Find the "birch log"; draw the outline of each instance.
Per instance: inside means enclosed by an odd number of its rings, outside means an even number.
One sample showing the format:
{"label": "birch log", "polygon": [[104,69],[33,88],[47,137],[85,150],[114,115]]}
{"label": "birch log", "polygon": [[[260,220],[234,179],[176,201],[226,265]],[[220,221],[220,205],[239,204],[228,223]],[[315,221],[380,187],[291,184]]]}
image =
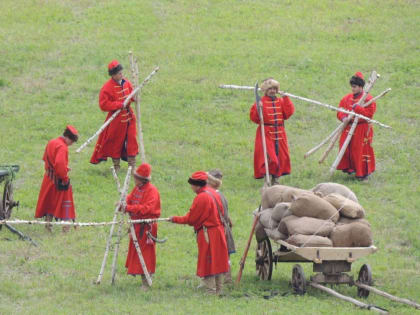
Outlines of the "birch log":
{"label": "birch log", "polygon": [[[100,284],[102,280],[104,270],[109,251],[112,238],[114,230],[115,224],[112,224],[111,226],[109,235],[107,240],[106,247],[101,267],[98,277],[95,283]],[[120,202],[116,207],[114,211],[114,216],[112,221],[115,222],[117,218],[119,210],[121,204],[125,203],[125,198],[127,193],[128,187],[129,182],[131,174],[131,166],[129,166],[128,169],[126,177],[124,183],[120,198]]]}
{"label": "birch log", "polygon": [[[335,107],[331,105],[314,100],[307,98],[291,94],[291,93],[284,92],[280,92],[281,95],[290,96],[288,97],[294,98],[311,103],[325,107],[335,111],[341,112],[354,115],[356,117],[358,117],[364,119],[370,123],[374,123],[377,124],[382,127],[387,128],[391,128],[391,127],[378,121],[374,120],[362,115],[354,113],[354,112],[346,110],[342,108]],[[226,85],[221,85],[218,87],[225,89],[230,89],[249,90],[253,90],[254,88],[255,87],[248,86]]]}
{"label": "birch log", "polygon": [[[88,227],[101,226],[114,225],[120,222],[115,220],[114,221],[104,222],[71,222],[67,221],[51,222],[47,221],[29,220],[21,220],[17,219],[15,220],[0,220],[0,225],[4,225],[8,224],[13,225],[20,225],[24,224],[31,225],[45,225],[49,224],[52,225],[67,226]],[[151,223],[167,221],[169,222],[171,218],[156,218],[154,219],[145,219],[131,220],[127,220],[127,223]]]}
{"label": "birch log", "polygon": [[114,166],[111,166],[111,171],[114,179],[116,183],[117,189],[119,193],[120,195],[121,193],[121,189],[119,180],[115,170]]}
{"label": "birch log", "polygon": [[305,159],[314,153],[318,150],[326,143],[331,139],[333,138],[340,128],[341,127],[341,123],[330,135],[319,144],[315,147],[310,150],[306,153],[305,153],[304,157]]}
{"label": "birch log", "polygon": [[130,230],[131,234],[139,259],[148,284],[150,287],[152,284],[152,280],[148,271],[139,245],[133,224],[130,224]]}

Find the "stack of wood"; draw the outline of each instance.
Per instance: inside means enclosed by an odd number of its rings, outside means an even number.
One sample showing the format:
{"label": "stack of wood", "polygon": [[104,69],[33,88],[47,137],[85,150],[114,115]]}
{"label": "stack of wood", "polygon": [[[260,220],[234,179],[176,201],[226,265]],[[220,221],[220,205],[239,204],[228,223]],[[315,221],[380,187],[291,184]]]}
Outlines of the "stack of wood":
{"label": "stack of wood", "polygon": [[293,245],[307,247],[366,247],[373,244],[371,226],[365,218],[365,211],[359,203],[355,194],[346,186],[335,183],[321,183],[310,190],[306,190],[282,185],[276,185],[265,189],[262,194],[261,210],[259,212],[259,221],[255,230],[256,237],[258,242],[268,238],[275,240],[283,240]]}

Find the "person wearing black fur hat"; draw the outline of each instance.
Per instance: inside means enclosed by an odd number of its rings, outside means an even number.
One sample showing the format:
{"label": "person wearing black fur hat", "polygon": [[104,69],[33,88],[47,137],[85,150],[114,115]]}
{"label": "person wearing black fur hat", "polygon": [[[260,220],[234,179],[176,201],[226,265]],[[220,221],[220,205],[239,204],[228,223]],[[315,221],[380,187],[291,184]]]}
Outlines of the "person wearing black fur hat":
{"label": "person wearing black fur hat", "polygon": [[[373,126],[363,119],[359,119],[350,142],[340,162],[337,167],[337,169],[349,174],[354,174],[360,180],[366,180],[368,176],[375,171],[375,157],[372,145],[373,133]],[[372,118],[376,110],[376,103],[372,102],[369,106],[363,107],[358,104],[363,94],[363,89],[365,82],[361,72],[357,72],[349,81],[351,87],[352,93],[346,95],[340,102],[339,107],[352,111],[370,118]],[[353,119],[349,120],[348,114],[337,111],[337,118],[341,121],[348,121],[348,124],[341,134],[339,145],[340,149],[345,141],[352,125]],[[366,103],[373,98],[369,93],[365,100]]]}
{"label": "person wearing black fur hat", "polygon": [[126,107],[123,106],[125,99],[133,90],[132,85],[128,80],[124,78],[122,73],[123,67],[117,60],[113,60],[108,66],[108,73],[111,77],[104,85],[101,90],[99,96],[99,106],[102,111],[108,112],[106,119],[107,120],[113,115],[115,111],[122,109],[118,115],[103,131],[99,137],[90,161],[93,164],[97,164],[102,161],[106,161],[108,157],[112,158],[115,170],[118,171],[120,168],[120,159],[127,161],[134,171],[136,164],[136,156],[138,153],[138,145],[136,129],[136,118],[129,104],[134,101],[134,98],[130,100]]}

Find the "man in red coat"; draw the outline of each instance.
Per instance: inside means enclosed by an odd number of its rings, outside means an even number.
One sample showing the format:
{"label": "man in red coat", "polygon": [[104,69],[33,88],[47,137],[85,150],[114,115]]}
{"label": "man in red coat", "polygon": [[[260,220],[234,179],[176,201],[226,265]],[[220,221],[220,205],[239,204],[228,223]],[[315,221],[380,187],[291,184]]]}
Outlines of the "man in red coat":
{"label": "man in red coat", "polygon": [[223,206],[219,196],[214,190],[206,185],[207,177],[206,172],[199,171],[192,174],[188,181],[192,189],[197,195],[194,199],[189,211],[186,215],[171,217],[171,222],[179,224],[187,224],[194,227],[194,230],[197,236],[198,253],[197,270],[196,275],[202,278],[209,293],[213,293],[220,294],[223,287],[223,274],[229,271],[228,258],[228,253],[224,230],[217,208],[221,209],[223,216]]}
{"label": "man in red coat", "polygon": [[[373,130],[373,126],[363,119],[359,119],[358,123],[350,142],[340,162],[336,168],[350,174],[355,173],[356,178],[360,180],[366,180],[369,175],[375,171],[375,158],[372,146]],[[362,73],[357,72],[350,80],[352,92],[343,97],[338,106],[350,111],[352,110],[357,113],[367,117],[372,118],[376,110],[376,103],[374,102],[366,107],[361,107],[358,103],[362,96],[365,83]],[[354,119],[350,120],[346,128],[342,132],[339,144],[340,150],[346,139]],[[341,121],[349,121],[348,114],[337,111],[337,118]],[[373,97],[369,94],[364,101],[367,102]]]}
{"label": "man in red coat", "polygon": [[[128,212],[132,220],[159,218],[161,213],[160,199],[160,195],[157,188],[150,183],[151,177],[151,168],[149,164],[143,162],[137,169],[134,175],[135,186],[132,191],[127,197],[125,211]],[[149,233],[156,238],[157,236],[157,223],[150,224],[134,224],[136,234],[143,257],[148,271],[151,275],[155,273],[156,261],[156,248],[155,243],[150,237]],[[149,287],[131,236],[126,263],[127,273],[133,275],[141,275],[142,279],[142,289],[147,290]]]}
{"label": "man in red coat", "polygon": [[[279,84],[276,80],[269,78],[264,81],[261,86],[264,95],[261,99],[261,103],[263,115],[268,164],[269,173],[272,178],[272,184],[276,184],[280,176],[291,174],[291,166],[289,154],[289,150],[286,131],[284,127],[284,121],[293,115],[294,111],[294,106],[290,99],[286,96],[279,98],[275,96],[279,91]],[[254,177],[258,179],[266,176],[264,155],[261,131],[261,126],[259,125],[256,132],[254,155]],[[250,108],[250,118],[255,124],[260,124],[260,119],[257,108],[256,103]]]}
{"label": "man in red coat", "polygon": [[[69,170],[68,163],[68,147],[78,140],[78,133],[75,127],[68,125],[65,130],[62,136],[49,141],[46,147],[43,157],[45,168],[45,173],[39,195],[35,214],[35,218],[39,218],[46,217],[47,221],[51,222],[53,217],[57,220],[74,220],[76,216],[73,198],[72,188],[68,174]],[[63,226],[63,232],[67,232],[70,226]],[[51,225],[47,224],[46,227],[48,231],[52,231]]]}
{"label": "man in red coat", "polygon": [[[102,88],[99,95],[99,106],[102,111],[109,112],[105,121],[109,119],[117,110],[122,109],[118,115],[102,132],[99,137],[90,161],[93,164],[97,164],[102,161],[106,161],[108,157],[111,157],[116,171],[120,170],[120,159],[126,160],[131,167],[135,170],[136,160],[136,156],[138,153],[138,144],[136,136],[136,118],[129,104],[125,108],[123,105],[126,98],[133,90],[131,83],[123,77],[122,67],[117,60],[113,60],[108,66],[108,71],[111,79],[106,82]],[[135,100],[133,98],[129,103]]]}

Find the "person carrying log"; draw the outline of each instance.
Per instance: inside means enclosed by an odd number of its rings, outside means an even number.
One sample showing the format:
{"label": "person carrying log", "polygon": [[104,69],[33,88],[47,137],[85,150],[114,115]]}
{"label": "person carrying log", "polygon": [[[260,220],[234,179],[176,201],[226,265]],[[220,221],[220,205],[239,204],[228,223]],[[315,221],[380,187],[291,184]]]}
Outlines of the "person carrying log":
{"label": "person carrying log", "polygon": [[224,284],[232,284],[231,267],[230,255],[236,252],[233,236],[232,230],[233,224],[229,215],[228,208],[228,202],[226,198],[223,193],[219,190],[222,184],[223,173],[218,169],[213,169],[208,172],[208,178],[207,182],[210,187],[214,189],[219,196],[221,200],[223,207],[223,215],[219,214],[222,219],[227,245],[229,260],[229,270],[225,275]]}
{"label": "person carrying log", "polygon": [[[43,157],[44,162],[45,172],[39,195],[35,214],[35,218],[41,218],[46,217],[47,221],[51,222],[53,218],[64,221],[71,220],[75,220],[76,216],[72,188],[68,174],[70,170],[68,166],[68,147],[78,140],[78,132],[74,126],[67,125],[62,136],[49,141],[45,149]],[[44,225],[48,231],[52,233],[52,226],[49,224]],[[63,232],[68,232],[71,226],[63,226]]]}
{"label": "person carrying log", "polygon": [[[279,83],[271,77],[262,82],[261,89],[265,95],[261,98],[261,102],[264,124],[264,128],[267,151],[269,175],[271,175],[271,184],[278,184],[278,178],[291,173],[291,167],[287,137],[286,131],[284,127],[284,121],[291,117],[294,112],[294,105],[287,95],[280,98],[275,96],[279,91]],[[263,144],[261,132],[259,125],[256,132],[254,155],[254,177],[258,179],[266,177]],[[250,110],[250,119],[258,125],[261,121],[258,112],[257,104],[254,103]]]}
{"label": "person carrying log", "polygon": [[[151,166],[146,163],[142,163],[133,174],[135,185],[131,193],[127,196],[126,200],[125,211],[128,212],[132,220],[145,219],[154,219],[160,217],[161,211],[160,195],[158,189],[150,182],[151,178]],[[135,231],[142,254],[148,271],[151,276],[155,273],[156,265],[156,247],[154,239],[157,239],[157,223],[141,223],[135,225]],[[127,273],[134,276],[141,275],[142,281],[142,290],[149,290],[149,285],[142,267],[132,238],[130,237],[129,247],[126,262]],[[125,208],[121,206],[120,211]]]}
{"label": "person carrying log", "polygon": [[136,118],[133,111],[130,106],[130,103],[135,101],[134,98],[124,108],[124,102],[126,98],[133,90],[132,85],[127,79],[123,77],[123,67],[117,60],[113,60],[108,66],[108,72],[111,77],[102,87],[99,94],[99,106],[102,111],[108,112],[106,120],[110,118],[116,110],[122,109],[118,115],[103,131],[100,135],[96,144],[91,158],[90,163],[97,164],[102,161],[106,161],[108,157],[112,158],[114,168],[117,173],[120,168],[120,159],[127,161],[134,171],[136,163],[136,156],[138,153],[138,144],[136,136]]}
{"label": "person carrying log", "polygon": [[[367,180],[368,176],[375,171],[375,160],[374,151],[372,147],[373,131],[373,126],[363,119],[360,119],[349,144],[344,154],[337,167],[337,169],[349,174],[355,174],[356,178],[360,180]],[[348,94],[341,99],[339,106],[347,110],[352,110],[356,113],[372,118],[376,110],[376,103],[374,102],[364,108],[357,102],[362,98],[365,81],[361,72],[357,72],[349,81],[351,87],[352,93]],[[337,112],[337,118],[341,121],[347,121],[351,119],[341,134],[339,145],[341,148],[346,139],[352,124],[353,120],[347,113]],[[364,101],[367,102],[373,98],[369,93]]]}
{"label": "person carrying log", "polygon": [[179,224],[187,224],[194,227],[197,239],[198,253],[197,268],[196,275],[203,279],[208,294],[221,294],[223,287],[223,275],[229,270],[228,257],[228,251],[223,226],[218,211],[218,207],[223,211],[222,203],[215,190],[207,185],[207,181],[208,177],[205,171],[196,171],[188,180],[192,190],[197,194],[195,197],[188,213],[183,216],[174,216],[170,218],[171,222]]}

